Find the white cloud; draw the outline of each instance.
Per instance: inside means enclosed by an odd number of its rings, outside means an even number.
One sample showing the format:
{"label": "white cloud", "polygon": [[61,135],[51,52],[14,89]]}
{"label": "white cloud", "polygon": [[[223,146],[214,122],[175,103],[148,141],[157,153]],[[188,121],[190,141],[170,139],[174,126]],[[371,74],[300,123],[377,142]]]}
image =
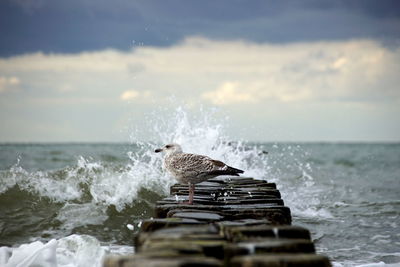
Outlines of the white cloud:
{"label": "white cloud", "polygon": [[20,83],[20,81],[17,77],[13,76],[10,77],[0,76],[0,93],[11,91],[15,90]]}
{"label": "white cloud", "polygon": [[69,84],[63,84],[59,86],[58,89],[59,92],[64,93],[72,92],[76,90],[77,89],[73,87]]}
{"label": "white cloud", "polygon": [[125,100],[125,101],[134,99],[138,97],[139,96],[139,92],[135,90],[126,90],[128,91],[124,91],[121,95],[120,98],[121,100]]}
{"label": "white cloud", "polygon": [[271,87],[268,81],[258,80],[260,81],[239,82],[241,81],[231,82],[224,82],[214,90],[208,91],[202,94],[202,98],[209,101],[214,104],[223,106],[233,104],[244,104],[261,103],[266,101],[283,103],[288,102],[295,102],[312,99],[311,91],[306,88],[281,88]]}
{"label": "white cloud", "polygon": [[257,96],[245,91],[245,90],[239,88],[239,84],[232,82],[225,82],[214,91],[205,92],[202,95],[203,98],[210,101],[214,104],[218,105],[222,105],[238,103],[247,103],[256,102],[256,98]]}
{"label": "white cloud", "polygon": [[147,90],[141,91],[130,89],[132,90],[127,90],[123,92],[120,96],[120,99],[124,101],[139,100],[143,103],[147,103],[148,102],[147,100],[151,99],[152,95],[152,93],[151,92]]}
{"label": "white cloud", "polygon": [[[14,94],[4,94],[0,100],[0,113],[7,104],[10,110],[34,109],[38,107],[50,114],[56,105],[63,117],[77,120],[81,118],[70,118],[71,102],[81,106],[81,111],[96,107],[101,112],[106,111],[110,114],[118,114],[117,110],[121,110],[121,101],[135,101],[135,114],[139,114],[156,101],[159,107],[172,95],[181,102],[215,105],[221,106],[226,110],[235,110],[236,114],[254,112],[266,107],[278,109],[282,108],[296,114],[300,114],[295,108],[307,110],[307,107],[318,107],[322,109],[329,104],[330,112],[346,119],[351,116],[351,108],[359,110],[361,105],[373,107],[356,114],[364,114],[365,118],[371,117],[378,107],[382,118],[394,112],[399,112],[400,100],[400,47],[388,48],[373,40],[355,40],[328,42],[317,42],[282,44],[259,44],[243,41],[217,41],[193,36],[174,46],[162,47],[141,46],[126,52],[114,50],[107,50],[74,54],[51,54],[35,53],[0,59],[0,92],[9,91],[19,87],[22,79],[25,90]],[[303,117],[316,118],[320,110],[316,108],[308,114],[301,113]],[[269,110],[279,122],[280,110]],[[247,122],[242,119],[238,124]],[[141,88],[136,90],[129,88]]]}
{"label": "white cloud", "polygon": [[[27,83],[32,87],[49,88],[60,88],[60,84],[68,84],[68,88],[73,88],[77,91],[92,92],[96,87],[96,98],[102,91],[106,99],[110,97],[116,84],[119,88],[139,87],[161,98],[172,94],[181,99],[200,98],[213,104],[252,103],[256,100],[285,102],[306,101],[371,101],[375,98],[397,99],[400,95],[398,88],[400,68],[400,48],[389,49],[372,40],[356,40],[337,42],[320,42],[285,44],[258,44],[241,41],[214,41],[194,36],[177,45],[165,48],[153,47],[139,47],[128,52],[122,52],[114,50],[107,50],[74,54],[48,54],[38,53],[0,59],[0,73],[5,73],[29,76]],[[124,99],[137,97],[134,94]],[[61,91],[69,91],[61,86]]]}

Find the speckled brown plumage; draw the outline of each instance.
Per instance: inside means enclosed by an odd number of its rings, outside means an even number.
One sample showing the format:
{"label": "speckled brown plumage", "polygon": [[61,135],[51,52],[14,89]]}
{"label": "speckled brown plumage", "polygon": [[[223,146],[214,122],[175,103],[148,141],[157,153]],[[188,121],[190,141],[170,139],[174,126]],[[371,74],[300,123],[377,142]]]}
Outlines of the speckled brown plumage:
{"label": "speckled brown plumage", "polygon": [[[193,185],[190,189],[194,188],[194,184],[201,182],[220,175],[228,175],[237,176],[244,171],[231,167],[220,161],[212,159],[209,157],[197,154],[183,153],[181,147],[176,144],[168,144],[164,148],[156,149],[155,152],[165,151],[167,153],[164,159],[164,165],[167,170],[181,183]],[[189,202],[192,203],[193,194],[191,192]]]}
{"label": "speckled brown plumage", "polygon": [[167,170],[179,181],[183,183],[189,183],[193,184],[198,183],[213,177],[220,175],[238,175],[238,173],[243,173],[243,171],[231,167],[220,161],[209,158],[211,157],[195,154],[187,153],[183,153],[178,145],[170,144],[166,150],[169,150],[176,147],[176,150],[167,151],[167,154],[164,159],[164,165]]}

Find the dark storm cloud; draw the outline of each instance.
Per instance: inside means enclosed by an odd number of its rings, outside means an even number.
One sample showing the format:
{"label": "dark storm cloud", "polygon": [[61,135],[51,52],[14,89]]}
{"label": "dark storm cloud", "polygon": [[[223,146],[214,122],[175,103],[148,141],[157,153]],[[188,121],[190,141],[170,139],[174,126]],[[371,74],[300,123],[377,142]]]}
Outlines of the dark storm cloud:
{"label": "dark storm cloud", "polygon": [[8,56],[23,53],[41,51],[46,52],[67,53],[110,48],[125,50],[129,49],[134,45],[143,45],[164,46],[171,45],[191,35],[198,35],[218,39],[244,39],[257,42],[288,42],[361,38],[370,38],[396,42],[400,36],[400,5],[398,1],[310,1],[241,1],[237,0],[215,1],[188,1],[181,0],[159,1],[152,0],[140,1],[116,0],[83,1],[73,0],[69,1],[31,0],[7,0],[0,2],[0,56]]}

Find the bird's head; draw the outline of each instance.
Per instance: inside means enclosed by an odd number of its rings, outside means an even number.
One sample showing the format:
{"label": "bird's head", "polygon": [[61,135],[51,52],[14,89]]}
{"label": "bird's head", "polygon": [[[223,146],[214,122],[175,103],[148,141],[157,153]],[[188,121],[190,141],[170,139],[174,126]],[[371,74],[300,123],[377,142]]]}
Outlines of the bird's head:
{"label": "bird's head", "polygon": [[180,145],[178,144],[168,144],[164,146],[164,147],[156,149],[155,151],[156,153],[163,152],[163,151],[167,153],[168,154],[176,152],[182,152],[182,149]]}

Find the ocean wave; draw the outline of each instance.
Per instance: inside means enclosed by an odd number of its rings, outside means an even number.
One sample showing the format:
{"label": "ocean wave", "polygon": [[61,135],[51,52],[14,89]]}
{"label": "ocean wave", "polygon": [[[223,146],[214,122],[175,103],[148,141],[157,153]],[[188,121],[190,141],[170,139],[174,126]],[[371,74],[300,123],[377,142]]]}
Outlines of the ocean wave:
{"label": "ocean wave", "polygon": [[50,267],[54,266],[63,267],[77,267],[81,266],[94,267],[98,267],[102,266],[104,256],[108,254],[127,254],[133,252],[133,248],[129,246],[118,246],[114,245],[106,246],[102,245],[96,238],[86,235],[80,235],[75,234],[58,239],[53,239],[45,243],[39,241],[23,244],[18,247],[0,247],[0,262],[4,267],[21,266],[35,266]]}
{"label": "ocean wave", "polygon": [[[73,233],[88,233],[101,239],[125,244],[131,242],[131,235],[126,228],[127,224],[138,225],[141,220],[152,216],[152,211],[157,200],[169,193],[169,188],[176,181],[164,171],[162,165],[162,156],[154,152],[155,148],[166,143],[180,143],[186,151],[200,154],[204,154],[226,162],[238,168],[246,170],[246,175],[261,179],[265,179],[270,171],[267,163],[268,159],[259,146],[250,146],[243,141],[232,142],[224,133],[220,124],[209,122],[207,116],[203,116],[203,120],[190,120],[184,109],[178,108],[167,124],[160,122],[154,123],[149,120],[149,127],[154,127],[154,132],[158,134],[159,143],[141,142],[136,141],[131,151],[125,152],[125,160],[109,161],[99,158],[76,156],[75,162],[59,169],[31,170],[24,168],[24,157],[19,157],[14,165],[8,169],[0,171],[0,198],[7,198],[17,206],[24,206],[24,212],[20,213],[17,207],[6,217],[7,221],[5,228],[13,227],[18,216],[27,216],[26,229],[36,228],[29,235],[46,240]],[[53,209],[49,215],[45,215],[46,223],[40,224],[29,217],[42,206],[30,203],[42,203]],[[11,234],[1,237],[8,242],[19,242],[23,239]],[[96,148],[101,155],[105,154]],[[60,149],[51,148],[56,152]],[[24,202],[17,202],[24,198]],[[37,223],[39,227],[32,227]],[[132,135],[132,141],[136,140]]]}
{"label": "ocean wave", "polygon": [[[75,163],[56,170],[28,171],[22,167],[23,158],[18,158],[16,163],[8,170],[1,170],[0,175],[0,194],[16,186],[21,190],[37,196],[47,198],[53,202],[63,204],[57,217],[63,224],[65,228],[70,229],[80,225],[78,221],[74,223],[64,220],[72,214],[86,210],[90,210],[94,212],[88,219],[87,223],[99,223],[106,220],[106,212],[111,207],[120,212],[134,205],[138,201],[144,200],[139,197],[141,189],[161,195],[168,195],[169,187],[176,181],[163,170],[161,155],[154,153],[154,149],[160,145],[168,143],[179,143],[185,151],[206,155],[226,162],[233,166],[245,170],[245,175],[259,179],[264,179],[278,184],[286,204],[290,206],[294,215],[304,217],[319,217],[329,219],[333,217],[329,210],[322,207],[320,197],[324,192],[316,183],[311,163],[306,160],[311,155],[299,145],[287,144],[274,144],[268,147],[262,145],[250,144],[240,140],[233,142],[225,132],[222,124],[212,120],[213,116],[212,111],[206,111],[198,117],[190,119],[187,111],[180,106],[173,112],[168,120],[162,120],[157,114],[146,120],[147,125],[141,127],[152,129],[159,143],[143,142],[138,141],[132,130],[131,140],[134,144],[133,149],[125,154],[125,159],[123,164],[113,158],[109,161],[102,159],[94,159],[90,157],[78,156]],[[60,148],[54,148],[54,157],[61,153]],[[98,152],[103,156],[108,153]]]}
{"label": "ocean wave", "polygon": [[[234,142],[225,134],[224,123],[215,122],[207,111],[192,119],[184,108],[177,108],[166,121],[156,114],[151,118],[146,118],[146,124],[140,128],[151,129],[157,142],[139,142],[133,130],[130,144],[106,145],[46,145],[28,149],[29,153],[15,159],[7,159],[0,171],[0,229],[2,244],[30,244],[33,239],[47,242],[54,238],[58,241],[73,234],[80,236],[89,235],[97,240],[113,244],[132,244],[132,234],[137,231],[142,220],[153,216],[156,201],[168,194],[170,185],[176,182],[162,169],[162,156],[153,152],[156,147],[171,142],[180,143],[185,151],[207,155],[244,170],[246,175],[276,183],[287,206],[291,209],[295,224],[307,227],[311,230],[319,252],[326,253],[333,259],[335,266],[351,266],[376,262],[397,262],[397,255],[376,255],[368,253],[376,243],[382,251],[391,251],[398,243],[399,235],[386,238],[397,226],[399,202],[392,188],[398,177],[395,163],[384,175],[377,171],[387,159],[394,161],[396,157],[391,154],[384,157],[386,150],[382,150],[378,162],[362,161],[364,155],[370,155],[371,151],[357,151],[357,157],[353,156],[354,149],[345,145],[338,146],[314,144],[310,145],[273,143],[267,144],[250,143],[238,140]],[[78,236],[75,241],[65,238],[65,242],[78,242]]]}
{"label": "ocean wave", "polygon": [[[175,182],[162,168],[162,156],[153,152],[157,144],[144,142],[136,142],[136,151],[130,151],[125,155],[128,160],[128,164],[122,165],[116,164],[112,161],[101,161],[79,156],[74,166],[67,166],[58,170],[36,171],[27,171],[21,165],[22,158],[18,158],[16,163],[8,170],[0,171],[0,194],[17,185],[22,190],[48,198],[55,202],[66,203],[92,203],[107,206],[114,205],[119,212],[138,198],[138,192],[144,188],[162,195],[166,195],[171,185]],[[205,115],[203,121],[199,120],[193,121],[188,119],[187,113],[179,107],[167,126],[162,122],[152,124],[155,132],[159,134],[158,139],[162,144],[169,143],[179,143],[187,151],[194,153],[203,154],[227,162],[231,165],[246,170],[246,175],[261,179],[265,179],[268,169],[266,163],[266,158],[257,147],[249,147],[243,142],[230,142],[224,135],[220,124],[209,124]]]}

